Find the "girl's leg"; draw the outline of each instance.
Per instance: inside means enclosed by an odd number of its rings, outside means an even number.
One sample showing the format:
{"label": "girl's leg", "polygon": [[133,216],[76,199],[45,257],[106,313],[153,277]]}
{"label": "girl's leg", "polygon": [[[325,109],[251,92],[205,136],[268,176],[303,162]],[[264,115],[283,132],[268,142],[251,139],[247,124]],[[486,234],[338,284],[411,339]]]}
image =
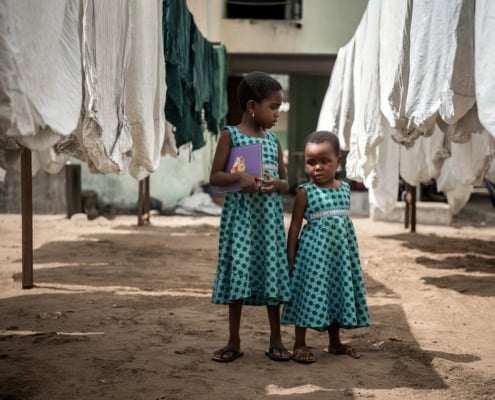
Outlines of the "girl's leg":
{"label": "girl's leg", "polygon": [[243,355],[240,352],[240,323],[242,311],[242,300],[239,300],[229,304],[229,336],[227,344],[222,348],[218,350],[214,353],[214,360],[219,361],[229,361],[236,358],[240,355]]}
{"label": "girl's leg", "polygon": [[342,343],[340,337],[340,328],[337,323],[333,323],[328,327],[329,343],[329,347],[324,350],[330,353],[340,355],[347,355],[353,358],[359,358],[360,354],[356,352],[356,351],[351,345]]}
{"label": "girl's leg", "polygon": [[338,324],[337,323],[333,323],[329,326],[328,330],[329,340],[329,351],[335,350],[341,347],[342,344],[340,338],[340,328]]}
{"label": "girl's leg", "polygon": [[274,358],[281,359],[290,359],[290,354],[283,344],[281,337],[280,322],[280,306],[267,306],[267,312],[269,321],[270,329],[270,340],[269,351]]}

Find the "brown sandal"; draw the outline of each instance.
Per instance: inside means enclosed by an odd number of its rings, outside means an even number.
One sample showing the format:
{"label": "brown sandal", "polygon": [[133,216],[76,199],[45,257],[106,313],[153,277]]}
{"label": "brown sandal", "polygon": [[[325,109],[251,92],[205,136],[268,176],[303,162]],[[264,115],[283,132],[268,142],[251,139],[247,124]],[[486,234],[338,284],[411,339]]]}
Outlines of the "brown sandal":
{"label": "brown sandal", "polygon": [[315,362],[316,360],[314,355],[310,350],[308,347],[299,347],[293,351],[292,356],[291,354],[291,359],[297,362],[305,364],[310,364]]}
{"label": "brown sandal", "polygon": [[361,356],[351,345],[347,344],[341,344],[337,349],[329,350],[329,348],[325,348],[324,351],[331,354],[340,355],[347,355],[352,358],[356,359],[361,357]]}

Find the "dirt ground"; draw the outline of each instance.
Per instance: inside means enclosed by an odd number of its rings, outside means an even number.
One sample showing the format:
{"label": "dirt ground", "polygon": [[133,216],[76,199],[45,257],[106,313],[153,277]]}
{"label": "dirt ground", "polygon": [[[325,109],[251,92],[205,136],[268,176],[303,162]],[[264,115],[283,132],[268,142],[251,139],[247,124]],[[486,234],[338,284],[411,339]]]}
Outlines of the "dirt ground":
{"label": "dirt ground", "polygon": [[[35,399],[210,399],[225,400],[258,399],[429,399],[495,399],[495,225],[475,226],[460,224],[451,227],[419,226],[413,235],[398,223],[374,222],[367,218],[354,218],[366,281],[372,327],[343,332],[343,341],[352,343],[363,355],[359,360],[323,353],[328,340],[325,334],[309,332],[308,340],[318,358],[316,364],[276,363],[265,357],[269,333],[265,308],[245,307],[241,324],[243,357],[232,363],[221,364],[211,361],[212,352],[225,344],[227,333],[227,308],[209,303],[217,253],[218,217],[152,216],[152,225],[137,228],[134,216],[120,216],[110,220],[101,217],[89,222],[83,214],[69,220],[62,215],[35,215],[34,220],[34,289],[21,289],[21,215],[1,214],[0,221],[0,400]],[[293,343],[293,329],[283,326],[283,338],[289,348]]]}

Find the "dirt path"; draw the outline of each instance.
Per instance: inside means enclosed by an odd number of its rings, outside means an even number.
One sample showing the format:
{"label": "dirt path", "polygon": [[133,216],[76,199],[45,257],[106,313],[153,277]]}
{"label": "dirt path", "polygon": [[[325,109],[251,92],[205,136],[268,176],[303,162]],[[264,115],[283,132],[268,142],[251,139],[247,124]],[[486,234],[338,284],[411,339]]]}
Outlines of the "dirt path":
{"label": "dirt path", "polygon": [[[399,225],[354,218],[366,280],[372,323],[370,328],[343,332],[343,340],[352,342],[363,355],[360,360],[324,354],[326,335],[310,332],[307,338],[319,360],[316,364],[274,363],[264,356],[269,333],[265,308],[245,308],[241,328],[244,357],[229,365],[211,362],[211,353],[225,343],[227,324],[227,308],[210,304],[210,293],[215,268],[218,232],[218,217],[152,217],[152,226],[136,227],[136,217],[118,217],[111,221],[101,218],[88,222],[83,215],[68,220],[61,216],[35,216],[34,229],[35,289],[21,290],[21,216],[2,214],[0,222],[0,400],[35,399],[213,399],[221,400],[262,399],[495,399],[495,349],[493,345],[495,326],[495,227],[418,227],[418,233],[410,234]],[[286,346],[292,346],[293,336],[291,327],[283,327]]]}

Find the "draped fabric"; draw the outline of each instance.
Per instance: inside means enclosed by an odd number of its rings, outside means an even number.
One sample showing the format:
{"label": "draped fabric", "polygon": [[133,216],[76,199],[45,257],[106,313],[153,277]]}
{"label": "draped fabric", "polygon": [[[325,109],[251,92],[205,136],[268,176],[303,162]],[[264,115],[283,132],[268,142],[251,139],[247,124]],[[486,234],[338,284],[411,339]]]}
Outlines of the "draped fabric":
{"label": "draped fabric", "polygon": [[[140,1],[133,1],[132,15],[133,25],[131,37],[132,43],[129,65],[126,76],[125,96],[126,102],[126,112],[133,144],[129,171],[132,176],[138,180],[143,179],[159,167],[162,146],[165,138],[165,118],[164,111],[166,91],[165,76],[165,61],[163,52],[162,19],[162,0],[147,0],[146,2]],[[148,35],[149,31],[156,32],[156,35]]]}
{"label": "draped fabric", "polygon": [[0,162],[0,168],[6,169],[18,165],[20,154],[25,146],[33,151],[33,174],[39,167],[52,174],[61,170],[70,156],[85,161],[93,173],[129,173],[140,181],[158,168],[162,154],[177,154],[177,146],[191,142],[193,150],[204,146],[205,128],[216,135],[224,124],[227,111],[226,89],[227,75],[227,53],[224,45],[213,46],[197,28],[184,0],[104,0],[53,0],[46,2],[0,0]]}
{"label": "draped fabric", "polygon": [[167,91],[165,110],[166,119],[174,126],[175,141],[178,148],[187,143],[192,144],[192,150],[196,150],[207,144],[204,137],[205,127],[204,120],[206,120],[206,128],[215,135],[219,133],[225,122],[225,118],[227,113],[226,102],[218,99],[226,89],[227,70],[226,65],[226,52],[220,47],[218,51],[201,33],[196,26],[192,15],[188,9],[185,0],[163,0],[163,28]]}
{"label": "draped fabric", "polygon": [[123,3],[118,0],[109,0],[104,2],[93,0],[83,0],[82,35],[82,54],[84,70],[84,104],[82,129],[76,133],[87,155],[88,166],[93,172],[112,173],[122,173],[126,171],[130,161],[131,151],[133,144],[126,112],[125,90],[126,86],[126,76],[129,66],[131,50],[131,12],[134,4],[132,0]]}
{"label": "draped fabric", "polygon": [[79,27],[80,14],[79,1],[63,0],[52,0],[49,6],[42,2],[11,1],[1,0],[0,5],[0,104],[0,167],[7,168],[15,164],[19,157],[23,146],[41,150],[47,150],[63,137],[71,134],[76,128],[80,115],[82,96],[82,72]]}
{"label": "draped fabric", "polygon": [[[351,40],[339,50],[332,75],[319,116],[318,129],[330,130],[338,135],[343,149],[349,151],[346,161],[346,174],[348,178],[363,182],[370,190],[370,202],[385,211],[392,207],[398,195],[396,187],[400,175],[408,184],[415,185],[435,179],[447,198],[451,211],[456,214],[466,204],[474,185],[481,183],[484,177],[491,174],[495,151],[495,77],[493,71],[495,48],[495,6],[488,0],[371,0]],[[353,85],[345,85],[344,65],[352,59]],[[344,109],[353,111],[351,120],[344,125],[340,123]],[[345,128],[352,123],[349,137]],[[353,57],[349,56],[349,48],[354,48]],[[349,98],[353,104],[349,107]]]}

